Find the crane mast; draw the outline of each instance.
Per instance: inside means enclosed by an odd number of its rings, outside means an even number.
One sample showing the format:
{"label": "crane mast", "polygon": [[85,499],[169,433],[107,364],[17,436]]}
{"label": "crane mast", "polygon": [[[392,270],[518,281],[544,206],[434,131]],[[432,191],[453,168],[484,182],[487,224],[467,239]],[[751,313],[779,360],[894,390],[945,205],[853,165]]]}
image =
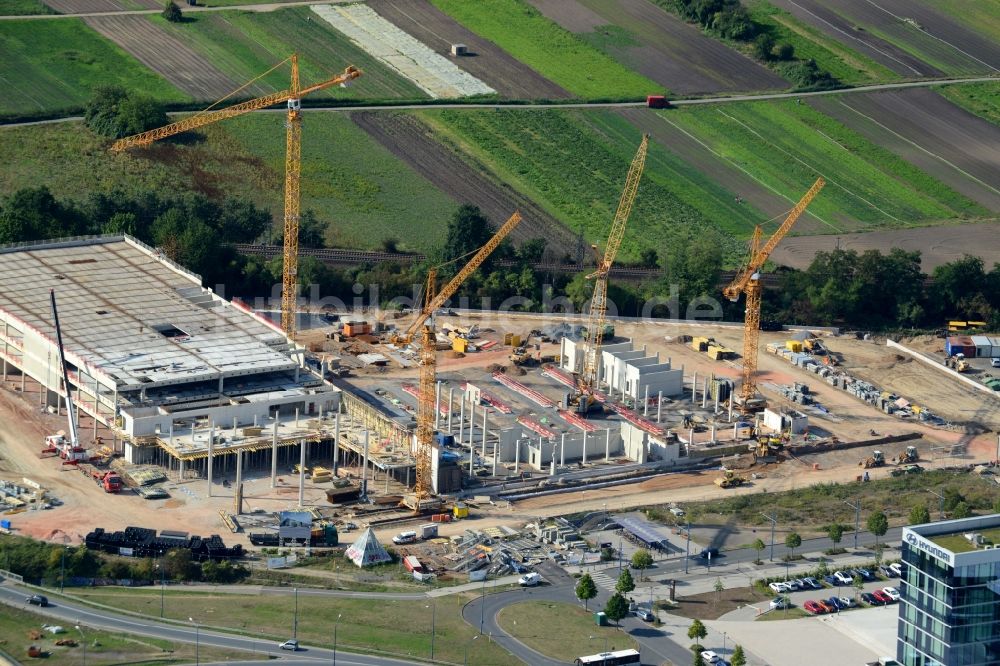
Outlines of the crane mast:
{"label": "crane mast", "polygon": [[55,329],[61,374],[65,396],[70,433],[70,439],[69,446],[70,450],[79,445],[77,426],[77,416],[71,393],[61,329],[59,321],[55,293],[54,289],[50,289],[50,305]]}
{"label": "crane mast", "polygon": [[288,89],[217,110],[200,113],[162,127],[117,140],[111,147],[112,152],[121,152],[132,147],[146,147],[158,140],[229,118],[287,102],[286,134],[285,185],[283,231],[282,320],[282,329],[289,338],[295,336],[295,317],[298,286],[297,277],[300,214],[301,136],[301,99],[308,94],[337,85],[345,86],[363,73],[350,65],[340,75],[305,88],[300,87],[297,54],[289,57],[291,68],[290,85]]}
{"label": "crane mast", "polygon": [[599,352],[602,343],[607,309],[608,276],[619,249],[634,202],[643,170],[647,153],[649,136],[644,134],[639,147],[629,167],[624,188],[613,220],[603,256],[599,260],[597,269],[586,277],[595,280],[588,321],[586,347],[583,370],[579,382],[582,393],[588,395],[597,389],[597,371]]}
{"label": "crane mast", "polygon": [[792,227],[825,185],[824,178],[818,178],[793,208],[775,233],[761,246],[762,231],[760,224],[756,226],[749,247],[746,263],[738,273],[731,284],[723,289],[723,294],[731,301],[736,302],[741,294],[745,294],[745,320],[744,324],[742,385],[740,391],[740,409],[744,414],[752,410],[752,404],[757,395],[756,376],[759,342],[762,287],[760,281],[760,271],[774,249]]}

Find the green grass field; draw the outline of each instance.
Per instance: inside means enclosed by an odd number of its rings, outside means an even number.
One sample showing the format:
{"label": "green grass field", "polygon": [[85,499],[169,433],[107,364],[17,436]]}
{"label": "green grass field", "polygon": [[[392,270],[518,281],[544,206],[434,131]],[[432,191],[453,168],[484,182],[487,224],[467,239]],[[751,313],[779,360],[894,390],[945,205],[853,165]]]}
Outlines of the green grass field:
{"label": "green grass field", "polygon": [[593,605],[589,613],[582,606],[546,601],[526,601],[506,607],[498,615],[498,622],[503,629],[521,642],[553,659],[568,663],[583,655],[596,654],[604,651],[606,644],[609,651],[639,648],[634,638],[612,626],[599,627],[595,625]]}
{"label": "green grass field", "polygon": [[995,124],[1000,126],[1000,82],[994,83],[981,83],[945,86],[935,89],[939,94],[970,112],[983,118]]}
{"label": "green grass field", "polygon": [[0,15],[9,16],[57,14],[57,12],[43,3],[39,0],[5,0],[0,7]]}
{"label": "green grass field", "polygon": [[79,110],[91,95],[93,87],[102,84],[119,84],[129,89],[142,90],[145,94],[162,101],[188,101],[188,97],[119,48],[77,19],[0,21],[0,73],[5,92],[0,98],[0,116],[22,116],[46,112],[54,113]]}
{"label": "green grass field", "polygon": [[[380,600],[298,595],[298,638],[305,643],[331,648],[334,623],[338,623],[338,648],[389,653],[399,656],[430,658],[432,601],[426,600],[412,601]],[[168,592],[165,597],[164,614],[166,618],[185,621],[192,616],[205,627],[225,628],[256,636],[262,641],[280,642],[291,637],[295,602],[292,594],[267,596],[211,593]],[[463,594],[444,597],[434,601],[435,659],[455,664],[463,662],[465,649],[468,645],[468,663],[486,666],[506,666],[517,662],[508,653],[484,636],[474,640],[478,630],[465,623],[461,616],[461,607],[476,595]],[[159,617],[161,593],[155,589],[100,588],[73,590],[73,596],[122,609]]]}
{"label": "green grass field", "polygon": [[[0,194],[8,194],[20,188],[45,184],[59,197],[83,200],[91,191],[106,191],[114,187],[151,189],[162,192],[197,191],[214,197],[228,195],[247,197],[272,210],[275,220],[280,222],[283,206],[285,130],[282,114],[259,114],[214,124],[200,130],[206,139],[178,144],[165,142],[131,155],[113,156],[107,150],[107,144],[74,122],[21,128],[0,128],[0,153],[6,157],[0,169]],[[314,210],[320,219],[330,222],[329,238],[344,247],[375,248],[389,235],[401,239],[400,247],[426,251],[443,238],[445,223],[457,204],[374,141],[342,114],[305,111],[303,136],[302,208]]]}
{"label": "green grass field", "polygon": [[643,98],[651,91],[659,90],[661,86],[630,70],[599,50],[560,27],[522,0],[480,0],[474,3],[463,0],[431,0],[433,4],[474,32],[495,43],[526,64],[580,98]]}
{"label": "green grass field", "polygon": [[[81,642],[81,634],[71,625],[57,622],[43,615],[20,609],[0,605],[0,647],[13,657],[26,659],[27,648],[34,644],[50,654],[43,663],[61,666],[68,666],[82,663],[84,647],[80,644],[75,647],[55,645],[55,640],[62,638],[71,638]],[[86,640],[86,663],[98,666],[117,664],[159,664],[188,663],[195,658],[195,646],[158,639],[102,631],[82,625],[81,629]],[[249,654],[237,651],[200,647],[199,658],[208,662],[244,658],[250,658]],[[41,625],[46,624],[60,624],[68,631],[54,636],[46,632],[42,639],[32,639],[27,636],[31,630],[41,630]]]}
{"label": "green grass field", "polygon": [[[148,17],[151,21],[183,40],[236,82],[242,83],[258,77],[295,52],[299,54],[300,79],[303,86],[329,79],[351,64],[365,73],[347,88],[335,87],[312,94],[309,98],[324,99],[420,99],[428,97],[412,83],[396,74],[352,44],[349,39],[318,18],[308,7],[296,7],[261,13],[232,11],[189,14],[185,22],[178,24],[169,23],[157,15]],[[283,90],[289,87],[289,69],[286,64],[259,81],[268,90]]]}
{"label": "green grass field", "polygon": [[[435,128],[438,136],[443,136],[487,165],[499,179],[528,195],[573,230],[582,229],[587,240],[604,243],[620,197],[628,167],[641,139],[640,131],[612,112],[490,110],[479,112],[435,111],[421,112],[421,117]],[[754,211],[723,203],[735,199],[720,186],[707,180],[653,143],[621,252],[621,260],[636,260],[643,248],[661,249],[683,242],[695,234],[724,232],[747,234]]]}
{"label": "green grass field", "polygon": [[892,153],[875,145],[826,115],[795,101],[753,103],[661,112],[662,117],[693,134],[722,156],[747,170],[768,186],[796,201],[820,174],[829,182],[821,195],[812,203],[810,210],[830,223],[832,232],[908,226],[952,221],[988,215],[986,210]]}
{"label": "green grass field", "polygon": [[777,44],[788,43],[794,47],[796,57],[803,60],[814,59],[820,68],[829,72],[841,82],[852,85],[899,80],[899,76],[870,58],[847,47],[764,0],[754,0],[746,4],[754,21],[768,27]]}

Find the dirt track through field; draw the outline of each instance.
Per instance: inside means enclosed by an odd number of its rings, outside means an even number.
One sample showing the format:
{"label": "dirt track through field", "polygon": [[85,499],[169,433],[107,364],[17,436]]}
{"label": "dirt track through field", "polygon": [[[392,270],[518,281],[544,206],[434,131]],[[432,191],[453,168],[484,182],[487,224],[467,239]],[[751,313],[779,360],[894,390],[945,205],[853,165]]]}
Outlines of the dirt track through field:
{"label": "dirt track through field", "polygon": [[[568,92],[531,69],[491,42],[482,38],[465,28],[425,0],[369,0],[368,5],[383,17],[421,41],[434,51],[452,60],[457,66],[490,85],[503,97],[518,99],[562,99],[571,97]],[[465,44],[471,53],[462,57],[450,57],[450,46],[457,43]]]}
{"label": "dirt track through field", "polygon": [[239,86],[195,51],[151,22],[147,17],[139,15],[85,17],[85,23],[120,46],[149,68],[161,75],[178,88],[199,100],[216,100],[235,90]]}
{"label": "dirt track through field", "polygon": [[540,237],[546,239],[548,249],[560,255],[576,247],[576,239],[571,232],[536,204],[508,186],[491,180],[482,167],[470,164],[433,138],[428,128],[411,115],[364,112],[351,113],[352,120],[386,148],[458,202],[477,205],[497,227],[510,216],[515,209],[520,210],[525,220],[512,234],[514,241],[519,242]]}
{"label": "dirt track through field", "polygon": [[969,113],[929,89],[913,89],[904,91],[867,94],[833,99],[813,99],[809,103],[819,110],[830,115],[875,143],[888,149],[970,198],[995,212],[1000,212],[1000,154],[996,149],[1000,142],[1000,127]]}
{"label": "dirt track through field", "polygon": [[630,32],[639,43],[632,45],[607,45],[608,52],[632,69],[665,86],[669,91],[682,94],[745,90],[783,89],[789,85],[782,78],[721,43],[704,35],[695,27],[687,24],[647,0],[529,0],[539,11],[565,29],[578,34],[590,33],[609,25],[616,25]]}

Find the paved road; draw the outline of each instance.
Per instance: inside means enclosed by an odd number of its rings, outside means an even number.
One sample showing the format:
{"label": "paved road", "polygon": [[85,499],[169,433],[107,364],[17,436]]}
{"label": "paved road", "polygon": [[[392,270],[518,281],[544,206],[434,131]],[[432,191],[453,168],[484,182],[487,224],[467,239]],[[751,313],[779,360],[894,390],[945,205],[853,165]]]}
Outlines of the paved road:
{"label": "paved road", "polygon": [[[202,645],[225,649],[239,650],[261,655],[261,660],[288,657],[293,654],[279,649],[274,641],[267,641],[188,626],[165,623],[149,617],[132,617],[94,609],[58,598],[45,608],[32,607],[33,611],[53,617],[67,625],[82,624],[89,627],[154,637],[177,642]],[[338,650],[336,654],[337,663],[347,666],[400,666],[417,663],[399,659],[355,654]],[[36,591],[15,585],[7,580],[0,583],[0,603],[23,608],[25,598]],[[321,660],[326,663],[333,662],[334,650],[304,646],[290,663],[313,664]]]}
{"label": "paved road", "polygon": [[[681,106],[786,99],[873,92],[909,88],[921,88],[933,86],[1000,81],[1000,77],[968,77],[931,79],[909,82],[872,85],[821,91],[754,94],[671,100],[673,106]],[[505,101],[475,104],[466,103],[386,104],[366,106],[309,106],[304,108],[310,112],[395,111],[403,110],[508,108],[534,110],[645,107],[646,102],[598,102],[548,103],[540,104]],[[2,124],[0,127],[16,127],[49,124],[83,120],[79,115],[61,118]],[[254,113],[287,113],[285,108],[262,109]],[[192,112],[168,112],[171,117],[188,115]]]}

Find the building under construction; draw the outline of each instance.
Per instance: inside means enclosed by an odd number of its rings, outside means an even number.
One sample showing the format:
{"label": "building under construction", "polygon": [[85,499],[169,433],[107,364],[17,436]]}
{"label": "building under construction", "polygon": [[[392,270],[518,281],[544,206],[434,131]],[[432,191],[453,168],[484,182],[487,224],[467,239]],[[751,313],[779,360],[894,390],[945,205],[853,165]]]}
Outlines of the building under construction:
{"label": "building under construction", "polygon": [[55,290],[69,381],[76,413],[94,416],[94,435],[110,433],[113,445],[129,463],[159,462],[183,474],[185,465],[201,467],[206,458],[241,452],[260,452],[275,464],[279,450],[302,442],[332,440],[342,392],[306,366],[302,348],[291,342],[278,327],[244,307],[228,301],[201,286],[201,278],[127,235],[46,242],[0,249],[4,270],[0,272],[0,354],[4,381],[33,381],[41,386],[39,405],[60,410],[64,404],[59,356],[48,291]]}

